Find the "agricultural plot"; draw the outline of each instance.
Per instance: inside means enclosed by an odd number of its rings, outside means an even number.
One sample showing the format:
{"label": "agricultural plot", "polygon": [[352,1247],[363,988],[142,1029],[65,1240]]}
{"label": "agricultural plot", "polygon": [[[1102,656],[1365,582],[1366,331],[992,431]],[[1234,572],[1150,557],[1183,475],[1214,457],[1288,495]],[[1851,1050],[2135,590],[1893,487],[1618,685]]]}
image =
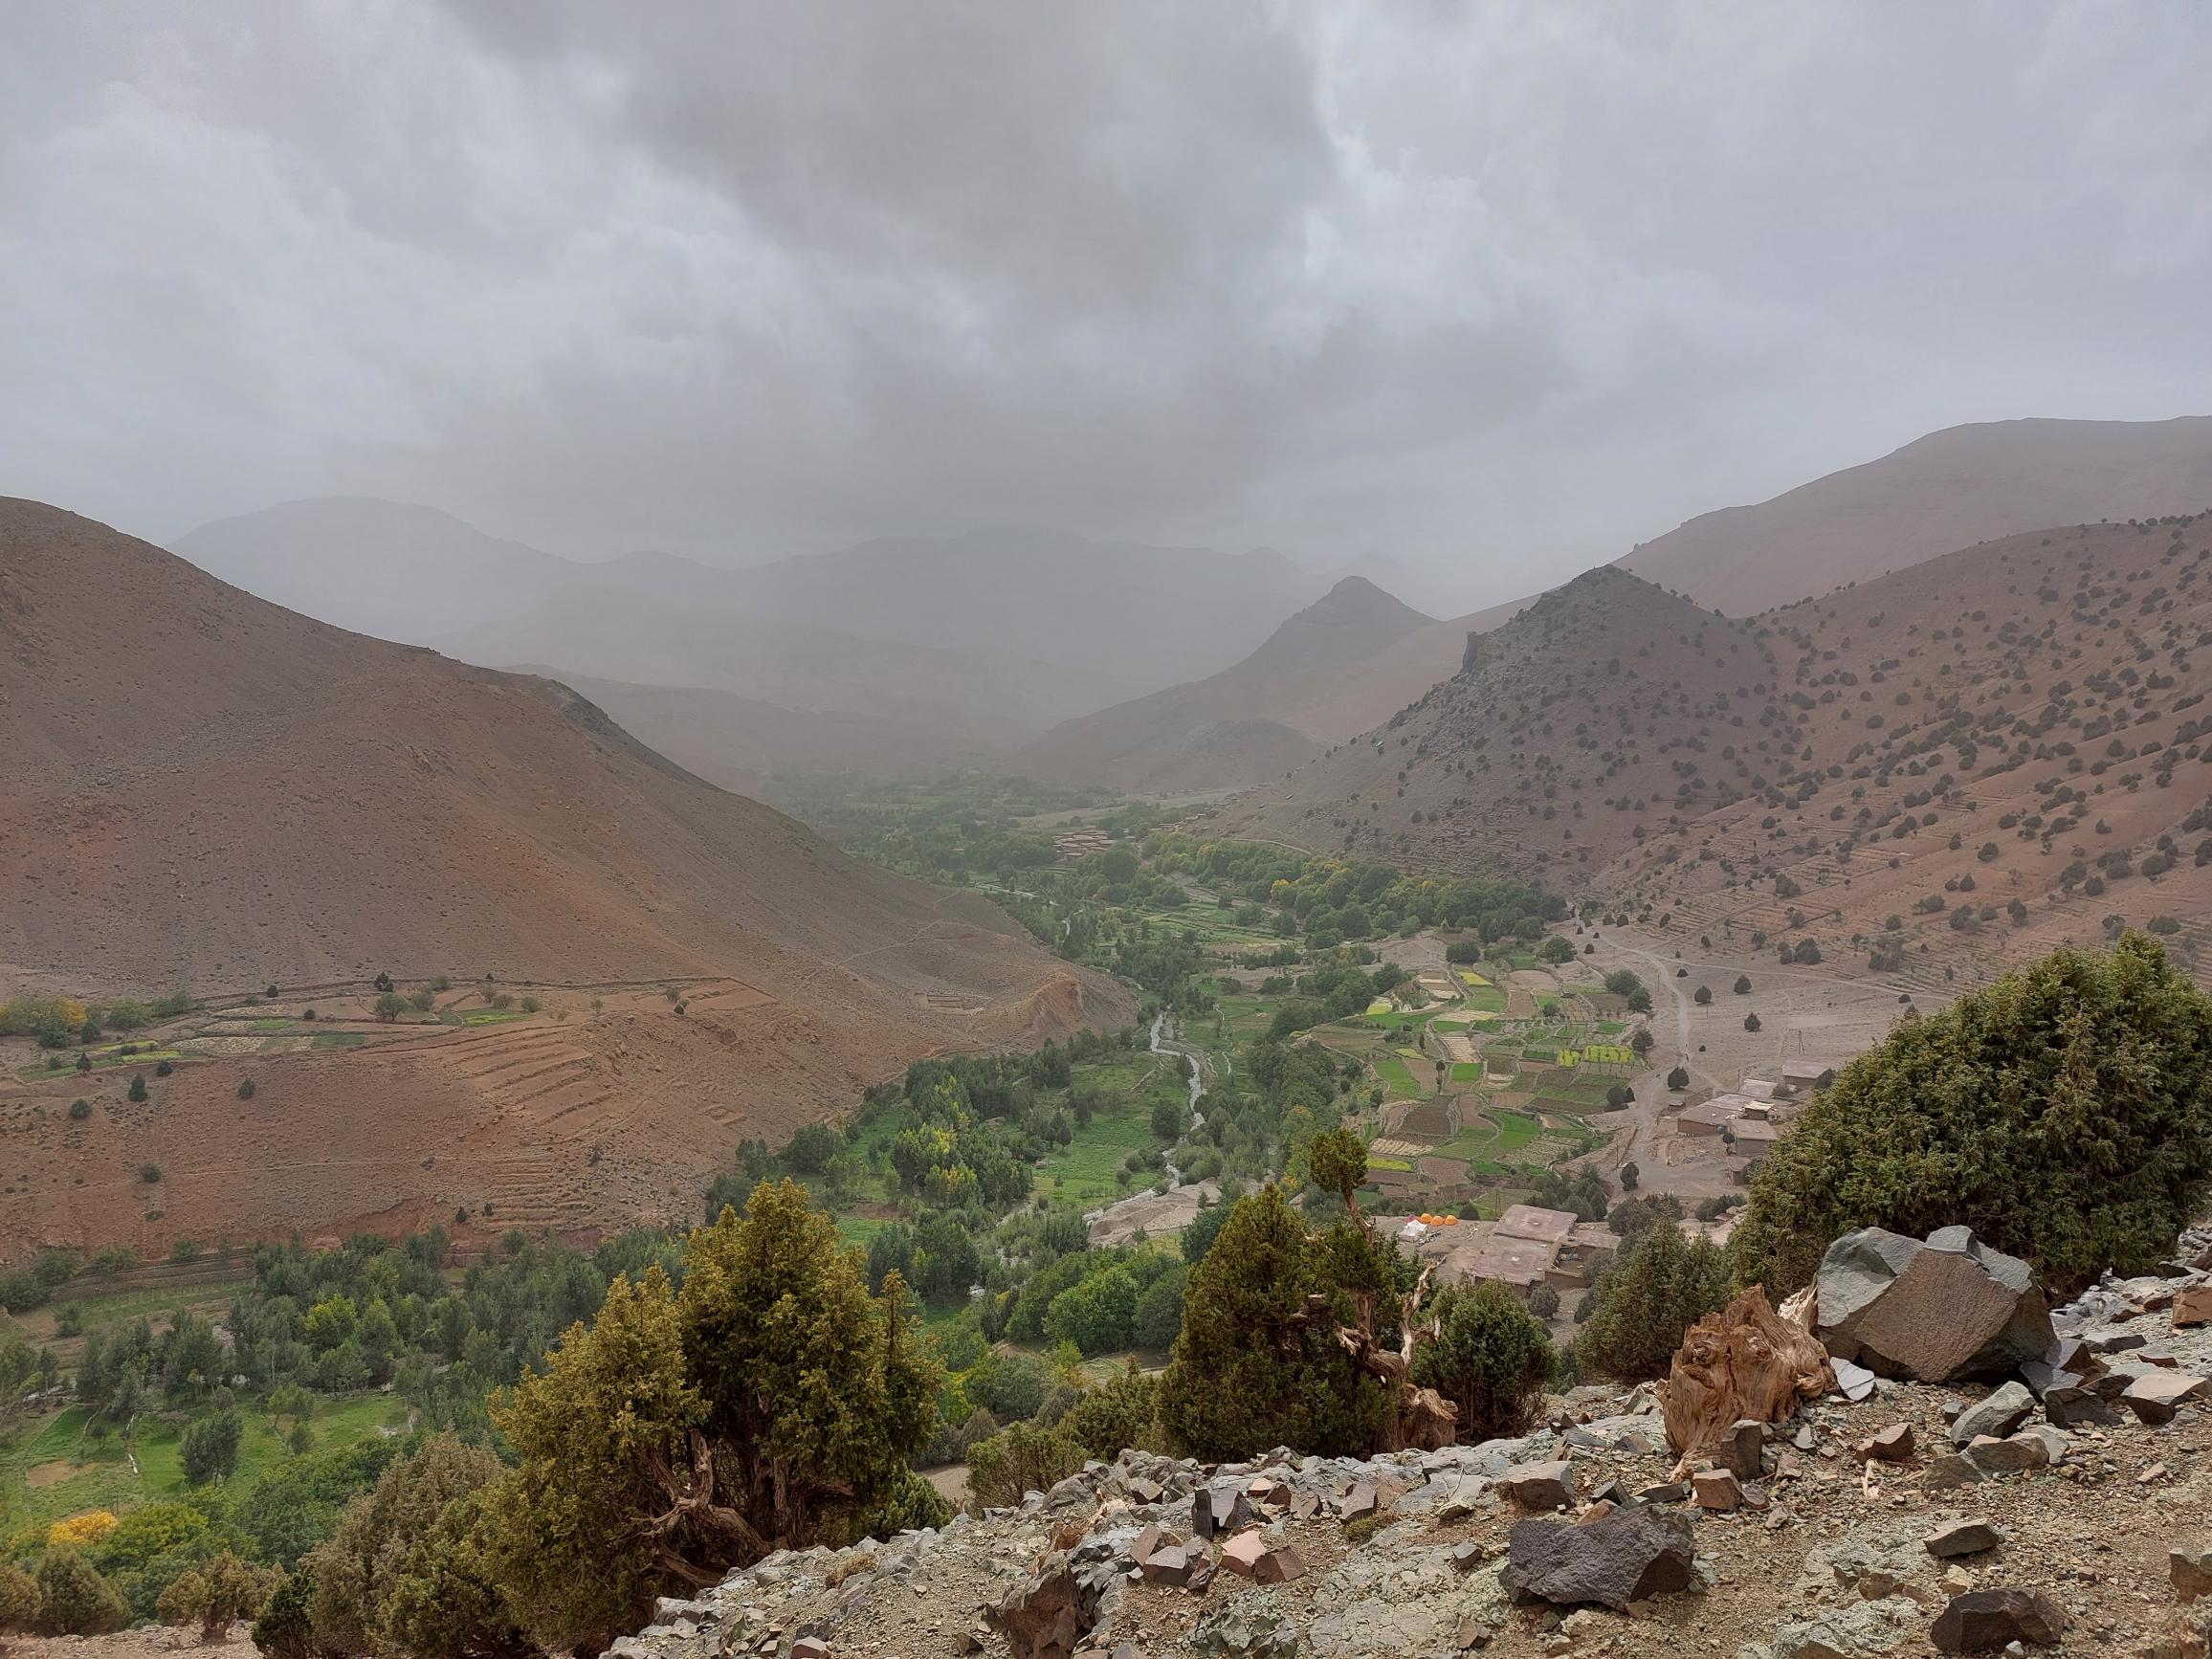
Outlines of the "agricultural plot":
{"label": "agricultural plot", "polygon": [[1423,1092],[1412,1071],[1404,1058],[1393,1052],[1382,1052],[1371,1056],[1369,1063],[1390,1095],[1395,1098],[1405,1099],[1420,1098]]}
{"label": "agricultural plot", "polygon": [[1450,1080],[1456,1083],[1476,1083],[1482,1080],[1486,1069],[1481,1061],[1458,1061],[1451,1064],[1449,1074]]}
{"label": "agricultural plot", "polygon": [[[183,1477],[180,1444],[191,1412],[149,1414],[140,1420],[127,1450],[119,1432],[95,1439],[86,1407],[73,1407],[20,1432],[0,1465],[0,1503],[13,1525],[44,1525],[89,1509],[129,1510],[153,1501],[183,1496],[189,1491]],[[409,1409],[403,1402],[379,1392],[321,1400],[310,1426],[318,1450],[338,1447],[373,1435],[403,1430]],[[232,1490],[242,1490],[288,1453],[278,1427],[261,1412],[248,1409]],[[135,1451],[140,1469],[131,1469],[130,1452]]]}
{"label": "agricultural plot", "polygon": [[173,1061],[188,1058],[185,1053],[175,1048],[142,1048],[130,1054],[120,1053],[116,1045],[102,1048],[83,1049],[59,1052],[53,1061],[19,1070],[17,1075],[28,1081],[47,1080],[77,1071],[78,1054],[90,1055],[92,1071],[153,1064],[165,1059]]}
{"label": "agricultural plot", "polygon": [[1116,1175],[1130,1153],[1157,1145],[1149,1123],[1149,1101],[1123,1111],[1095,1114],[1089,1125],[1075,1129],[1072,1142],[1049,1155],[1036,1169],[1036,1189],[1053,1207],[1086,1210],[1110,1203],[1135,1188],[1119,1183]]}

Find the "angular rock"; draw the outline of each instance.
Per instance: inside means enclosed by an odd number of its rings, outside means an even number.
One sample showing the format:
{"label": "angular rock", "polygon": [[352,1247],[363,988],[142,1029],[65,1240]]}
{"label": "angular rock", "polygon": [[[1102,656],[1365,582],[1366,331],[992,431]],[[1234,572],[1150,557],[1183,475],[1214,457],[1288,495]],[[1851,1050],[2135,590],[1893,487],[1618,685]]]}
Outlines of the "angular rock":
{"label": "angular rock", "polygon": [[1758,1420],[1739,1420],[1731,1426],[1726,1437],[1714,1450],[1715,1461],[1723,1463],[1743,1479],[1756,1479],[1763,1472],[1764,1424]]}
{"label": "angular rock", "polygon": [[1636,1493],[1634,1500],[1638,1505],[1681,1503],[1689,1501],[1692,1494],[1691,1484],[1686,1481],[1674,1481],[1643,1489]]}
{"label": "angular rock", "polygon": [[2212,1548],[2200,1544],[2176,1546],[2169,1553],[2170,1578],[2179,1602],[2185,1604],[2212,1595]]}
{"label": "angular rock", "polygon": [[2212,1323],[2212,1283],[2185,1288],[2177,1292],[2172,1308],[2172,1323],[2177,1328]]}
{"label": "angular rock", "polygon": [[1966,1592],[1953,1599],[1933,1625],[1931,1639],[1940,1651],[1965,1654],[2000,1651],[2014,1641],[2042,1646],[2057,1645],[2069,1623],[2064,1610],[2041,1590],[2013,1586]]}
{"label": "angular rock", "polygon": [[1293,1546],[1269,1544],[1264,1535],[1255,1529],[1240,1533],[1227,1541],[1222,1548],[1221,1564],[1226,1569],[1261,1583],[1277,1583],[1294,1580],[1303,1573],[1305,1566]]}
{"label": "angular rock", "polygon": [[1692,1479],[1695,1501],[1698,1508],[1712,1512],[1731,1512],[1740,1507],[1744,1500],[1744,1491],[1733,1471],[1716,1469],[1693,1472]]}
{"label": "angular rock", "polygon": [[2034,1407],[2034,1398],[2023,1383],[2010,1382],[1960,1411],[1950,1430],[1955,1446],[1963,1447],[1978,1437],[2002,1438],[2014,1432],[2026,1419]]}
{"label": "angular rock", "polygon": [[1203,1615],[1189,1636],[1191,1648],[1209,1659],[1294,1659],[1302,1646],[1295,1624],[1279,1610],[1261,1604],[1259,1597],[1245,1597],[1214,1608]]}
{"label": "angular rock", "polygon": [[1255,1520],[1254,1513],[1240,1485],[1235,1480],[1219,1480],[1193,1494],[1192,1530],[1198,1537],[1206,1538],[1239,1530]]}
{"label": "angular rock", "polygon": [[1518,1599],[1547,1602],[1560,1606],[1594,1604],[1624,1612],[1633,1600],[1690,1587],[1693,1576],[1694,1537],[1684,1518],[1646,1509],[1618,1510],[1585,1526],[1537,1516],[1516,1522],[1509,1537],[1509,1559],[1500,1581]]}
{"label": "angular rock", "polygon": [[1362,1481],[1355,1484],[1338,1502],[1338,1513],[1340,1519],[1348,1522],[1375,1514],[1378,1508],[1378,1494],[1376,1487],[1371,1483]]}
{"label": "angular rock", "polygon": [[2107,1427],[2117,1426],[2122,1419],[2093,1388],[2069,1382],[2046,1388],[2041,1397],[2046,1419],[2056,1427],[2072,1428],[2088,1426]]}
{"label": "angular rock", "polygon": [[1573,1501],[1576,1495],[1576,1482],[1572,1463],[1565,1461],[1547,1461],[1511,1467],[1496,1482],[1497,1488],[1524,1507],[1546,1510],[1555,1510]]}
{"label": "angular rock", "polygon": [[1915,1437],[1911,1423],[1891,1424],[1856,1446],[1855,1450],[1862,1461],[1909,1462],[1915,1453]]}
{"label": "angular rock", "polygon": [[2005,1535],[1989,1521],[1976,1518],[1942,1526],[1923,1539],[1923,1545],[1931,1556],[1945,1559],[1977,1554],[1995,1548],[2003,1541]]}
{"label": "angular rock", "polygon": [[1850,1403],[1860,1403],[1871,1397],[1878,1382],[1874,1372],[1840,1357],[1831,1357],[1831,1369],[1836,1381],[1837,1389]]}
{"label": "angular rock", "polygon": [[830,1644],[821,1638],[808,1636],[794,1640],[790,1648],[790,1659],[830,1659]]}
{"label": "angular rock", "polygon": [[2002,1376],[2050,1352],[2056,1340],[2044,1296],[2027,1263],[1980,1245],[1964,1228],[1946,1228],[1931,1234],[1925,1243],[1880,1228],[1863,1228],[1834,1241],[1824,1257],[1817,1281],[1817,1327],[1831,1355],[1892,1377],[1939,1382],[1977,1376]]}
{"label": "angular rock", "polygon": [[1130,1555],[1146,1582],[1182,1585],[1189,1582],[1194,1556],[1203,1556],[1202,1552],[1161,1535],[1158,1528],[1147,1527],[1132,1548]]}
{"label": "angular rock", "polygon": [[2212,1381],[2179,1371],[2150,1370],[2134,1378],[2119,1396],[2121,1403],[2129,1407],[2142,1423],[2155,1426],[2171,1422],[2183,1402],[2212,1392]]}
{"label": "angular rock", "polygon": [[1899,1648],[1905,1638],[1903,1621],[1918,1613],[1915,1603],[1877,1599],[1844,1607],[1820,1611],[1804,1621],[1781,1626],[1770,1648],[1763,1650],[1768,1659],[1867,1659]]}
{"label": "angular rock", "polygon": [[985,1621],[1006,1636],[1014,1659],[1071,1659],[1079,1638],[1095,1624],[1095,1597],[1086,1595],[1066,1557],[1057,1558],[1009,1593],[997,1605],[985,1610]]}

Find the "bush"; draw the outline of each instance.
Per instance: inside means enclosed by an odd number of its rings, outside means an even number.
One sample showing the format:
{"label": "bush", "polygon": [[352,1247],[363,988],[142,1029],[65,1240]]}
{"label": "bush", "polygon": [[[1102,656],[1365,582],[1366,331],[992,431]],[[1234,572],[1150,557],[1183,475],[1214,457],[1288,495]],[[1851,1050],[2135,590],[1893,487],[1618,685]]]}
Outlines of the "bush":
{"label": "bush", "polygon": [[1734,994],[1740,995],[1749,994],[1753,987],[1750,978],[1746,975],[1739,975],[1732,987]]}
{"label": "bush", "polygon": [[1669,1072],[1666,1078],[1666,1087],[1672,1092],[1686,1091],[1689,1087],[1691,1079],[1686,1067],[1678,1065]]}
{"label": "bush", "polygon": [[1160,1439],[1157,1427],[1158,1381],[1140,1371],[1133,1360],[1119,1376],[1082,1394],[1058,1424],[1059,1428],[1073,1437],[1088,1457],[1112,1462],[1125,1447],[1154,1448]]}
{"label": "bush", "polygon": [[252,1641],[264,1659],[316,1659],[321,1651],[315,1644],[307,1610],[313,1588],[312,1577],[301,1571],[285,1579],[266,1601],[252,1626]]}
{"label": "bush", "polygon": [[40,1598],[37,1582],[30,1574],[11,1563],[0,1561],[0,1632],[26,1631],[33,1627],[38,1618]]}
{"label": "bush", "polygon": [[1161,1353],[1171,1347],[1182,1327],[1188,1274],[1188,1268],[1179,1263],[1156,1278],[1138,1299],[1130,1334],[1137,1347]]}
{"label": "bush", "polygon": [[232,1624],[256,1612],[282,1578],[278,1570],[252,1565],[227,1551],[180,1574],[161,1594],[156,1609],[163,1623],[170,1625],[200,1623],[203,1642],[218,1642]]}
{"label": "bush", "polygon": [[2029,1259],[2060,1294],[2069,1294],[2108,1267],[2124,1275],[2150,1271],[2199,1209],[2212,1179],[2212,1000],[2174,968],[2155,940],[2130,933],[2108,954],[2063,950],[1926,1018],[1910,1012],[1882,1046],[1854,1061],[1820,1095],[1755,1174],[1737,1242],[1744,1279],[1761,1278],[1775,1296],[1808,1282],[1826,1245],[1842,1232],[1872,1224],[1919,1237],[1938,1227],[1963,1223],[1993,1247]]}
{"label": "bush", "polygon": [[74,1100],[68,1110],[68,1116],[72,1120],[80,1121],[88,1119],[92,1110],[89,1100],[81,1097]]}
{"label": "bush", "polygon": [[134,1073],[126,1092],[127,1099],[133,1103],[143,1103],[148,1098],[148,1088],[143,1073]]}
{"label": "bush", "polygon": [[1049,1428],[1030,1423],[1018,1423],[970,1448],[968,1484],[973,1498],[983,1507],[1005,1507],[1019,1504],[1028,1491],[1043,1491],[1081,1470],[1086,1457],[1082,1445],[1063,1426]]}
{"label": "bush", "polygon": [[82,1554],[71,1549],[51,1550],[36,1568],[36,1585],[39,1603],[37,1629],[47,1635],[97,1635],[119,1629],[126,1623],[130,1612],[121,1593]]}
{"label": "bush", "polygon": [[1501,1284],[1487,1281],[1470,1288],[1453,1286],[1441,1291],[1430,1307],[1439,1327],[1436,1338],[1416,1348],[1411,1372],[1413,1382],[1439,1390],[1457,1409],[1460,1440],[1467,1444],[1525,1431],[1554,1366],[1554,1352],[1540,1319]]}
{"label": "bush", "polygon": [[1640,1182],[1640,1167],[1636,1161],[1628,1161],[1624,1163],[1619,1172],[1619,1177],[1625,1192],[1634,1193]]}
{"label": "bush", "polygon": [[1695,988],[1692,997],[1693,1002],[1698,1006],[1709,1006],[1713,1000],[1713,992],[1709,986],[1701,984]]}
{"label": "bush", "polygon": [[[924,1476],[909,1469],[878,1502],[859,1516],[854,1529],[856,1536],[886,1540],[904,1531],[943,1528],[953,1517],[952,1506]],[[475,1650],[451,1655],[451,1659],[477,1659]],[[410,1650],[418,1654],[425,1651],[418,1647]]]}
{"label": "bush", "polygon": [[1538,1281],[1530,1288],[1525,1304],[1529,1312],[1540,1319],[1548,1319],[1557,1314],[1560,1305],[1560,1295],[1556,1287],[1547,1282]]}
{"label": "bush", "polygon": [[[465,1446],[448,1432],[426,1443],[419,1451],[387,1467],[374,1488],[348,1502],[332,1537],[310,1554],[304,1566],[315,1586],[306,1607],[315,1648],[329,1653],[430,1651],[401,1640],[396,1625],[412,1624],[419,1641],[427,1608],[440,1606],[449,1626],[463,1609],[474,1608],[467,1621],[483,1639],[476,1650],[497,1651],[520,1646],[513,1621],[497,1612],[499,1598],[481,1570],[461,1522],[476,1518],[476,1510],[453,1515],[457,1504],[474,1498],[502,1471],[498,1459],[487,1449]],[[435,1651],[453,1652],[457,1629],[434,1643]]]}
{"label": "bush", "polygon": [[236,1095],[241,1100],[252,1100],[256,1093],[256,1086],[253,1078],[247,1077],[241,1080],[237,1087]]}
{"label": "bush", "polygon": [[1746,1015],[1743,1024],[1743,1029],[1747,1032],[1756,1033],[1761,1029],[1761,1023],[1758,1014],[1754,1012]]}
{"label": "bush", "polygon": [[1588,1317],[1577,1343],[1577,1356],[1584,1369],[1631,1381],[1664,1375],[1690,1324],[1727,1304],[1731,1291],[1727,1258],[1706,1239],[1688,1240],[1675,1226],[1649,1226],[1599,1278],[1587,1298]]}
{"label": "bush", "polygon": [[170,1061],[164,1059],[156,1063],[154,1074],[158,1077],[167,1077],[173,1073],[173,1066]]}

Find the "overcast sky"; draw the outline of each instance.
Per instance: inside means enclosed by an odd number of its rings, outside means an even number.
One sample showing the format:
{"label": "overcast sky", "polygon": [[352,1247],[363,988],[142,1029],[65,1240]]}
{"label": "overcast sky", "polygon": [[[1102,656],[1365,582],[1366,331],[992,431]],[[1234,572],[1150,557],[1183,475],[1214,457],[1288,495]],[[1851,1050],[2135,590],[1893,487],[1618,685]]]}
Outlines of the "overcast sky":
{"label": "overcast sky", "polygon": [[1279,547],[1316,565],[1378,555],[1421,572],[1414,598],[1498,599],[1619,554],[1698,510],[1763,497],[1954,422],[2031,414],[2145,419],[2212,410],[2212,9],[2189,0],[1843,0],[1040,4],[543,0],[75,0],[11,10],[0,63],[0,491],[48,498],[157,539],[288,498],[343,491],[423,501],[557,551],[590,555],[650,545],[742,562],[874,536],[1031,521],[1149,540]]}

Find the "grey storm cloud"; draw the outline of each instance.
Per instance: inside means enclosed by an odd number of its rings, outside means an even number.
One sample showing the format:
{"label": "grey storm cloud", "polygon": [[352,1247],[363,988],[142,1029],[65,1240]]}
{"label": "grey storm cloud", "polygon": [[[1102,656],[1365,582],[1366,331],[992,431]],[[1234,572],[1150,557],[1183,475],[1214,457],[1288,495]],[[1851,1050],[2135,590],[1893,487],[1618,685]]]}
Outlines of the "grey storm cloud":
{"label": "grey storm cloud", "polygon": [[521,0],[82,3],[12,15],[0,77],[0,483],[159,536],[288,497],[341,491],[423,500],[563,552],[654,546],[745,561],[872,536],[1027,521],[1164,541],[1276,545],[1316,564],[1382,557],[1407,569],[1414,598],[1494,599],[1609,556],[1703,508],[1760,497],[1956,421],[2034,414],[2146,419],[2204,410],[2212,375],[2212,11],[2116,0],[1694,0],[1027,5],[868,0],[816,6]]}

